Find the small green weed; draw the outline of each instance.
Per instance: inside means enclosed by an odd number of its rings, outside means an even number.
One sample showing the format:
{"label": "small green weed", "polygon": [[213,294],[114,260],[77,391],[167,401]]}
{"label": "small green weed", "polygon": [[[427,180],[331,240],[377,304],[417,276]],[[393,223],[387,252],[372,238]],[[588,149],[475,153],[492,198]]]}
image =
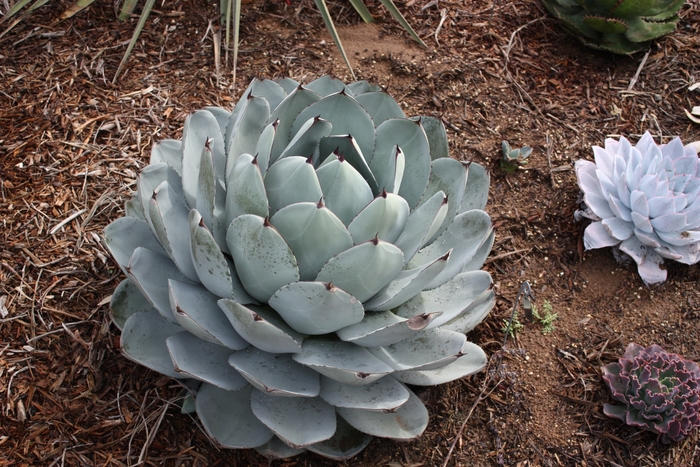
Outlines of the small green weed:
{"label": "small green weed", "polygon": [[515,311],[513,315],[512,323],[509,330],[509,320],[505,319],[503,321],[504,326],[500,329],[505,333],[507,332],[509,336],[514,339],[517,333],[518,333],[524,329],[524,325],[519,321],[517,311]]}
{"label": "small green weed", "polygon": [[558,313],[553,313],[553,307],[549,301],[545,301],[542,306],[541,314],[535,305],[533,303],[532,309],[532,313],[535,318],[542,326],[542,333],[546,335],[550,333],[555,329],[554,325],[554,321],[558,320]]}

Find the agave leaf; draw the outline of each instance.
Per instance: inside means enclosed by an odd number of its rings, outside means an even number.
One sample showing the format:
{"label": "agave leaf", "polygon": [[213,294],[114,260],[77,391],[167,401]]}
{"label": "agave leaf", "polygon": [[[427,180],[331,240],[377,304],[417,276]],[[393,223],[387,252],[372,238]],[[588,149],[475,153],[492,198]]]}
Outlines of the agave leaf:
{"label": "agave leaf", "polygon": [[255,154],[260,172],[264,178],[270,164],[270,159],[272,148],[277,131],[278,122],[276,121],[266,126],[261,134],[261,135],[255,150]]}
{"label": "agave leaf", "polygon": [[162,255],[167,255],[167,254],[151,231],[146,221],[132,217],[124,217],[115,220],[104,229],[103,242],[124,273],[126,274],[126,268],[135,250],[139,247],[143,247]]}
{"label": "agave leaf", "polygon": [[223,137],[219,130],[219,124],[216,118],[211,112],[204,110],[199,110],[187,117],[183,128],[182,147],[182,186],[186,203],[191,207],[196,207],[196,201],[202,152],[208,144],[212,152],[213,161],[223,158],[224,150],[224,144]]}
{"label": "agave leaf", "polygon": [[390,243],[379,240],[373,240],[352,247],[343,251],[330,259],[316,277],[316,281],[331,283],[363,302],[372,297],[397,276],[403,267],[403,255],[399,249]]}
{"label": "agave leaf", "polygon": [[169,278],[182,282],[191,283],[180,271],[170,258],[142,247],[135,249],[127,268],[127,275],[133,283],[156,309],[163,316],[172,322],[176,322],[170,307],[168,284]]}
{"label": "agave leaf", "polygon": [[473,329],[486,317],[493,307],[495,303],[495,292],[491,289],[485,292],[459,315],[455,318],[441,327],[441,329],[445,329],[463,333],[469,332]]}
{"label": "agave leaf", "polygon": [[296,133],[309,118],[319,117],[329,122],[333,125],[331,135],[352,135],[357,142],[363,155],[372,154],[375,146],[375,130],[371,117],[357,101],[346,93],[342,91],[323,98],[319,101],[306,107],[297,117],[292,128],[292,133]]}
{"label": "agave leaf", "polygon": [[426,45],[409,24],[393,2],[392,0],[379,0],[385,7],[399,23],[411,36],[414,40],[424,47],[428,47]]}
{"label": "agave leaf", "polygon": [[[230,25],[233,18],[233,72],[232,80],[234,85],[235,85],[236,78],[237,62],[239,46],[240,27],[241,7],[241,0],[228,0],[227,5],[227,23],[226,38],[225,42],[228,50],[229,49]],[[235,11],[235,15],[233,15],[233,11]]]}
{"label": "agave leaf", "polygon": [[280,155],[292,139],[292,127],[296,118],[300,112],[312,104],[320,100],[321,96],[315,92],[300,86],[297,89],[290,93],[284,101],[276,108],[272,112],[266,123],[270,124],[278,120],[277,130],[271,152],[269,164],[271,165],[276,162]]}
{"label": "agave leaf", "polygon": [[431,158],[433,161],[442,158],[449,158],[448,140],[446,130],[441,120],[433,117],[425,116],[417,118],[420,122],[426,134],[429,144]]}
{"label": "agave leaf", "polygon": [[[229,180],[235,164],[238,157],[243,154],[253,154],[256,149],[261,134],[266,125],[266,121],[270,116],[270,107],[268,101],[261,97],[255,97],[251,94],[247,99],[246,104],[238,116],[236,114],[237,121],[228,123],[232,126],[231,138],[227,145],[226,172],[226,179]],[[234,118],[233,112],[231,117]]]}
{"label": "agave leaf", "polygon": [[199,279],[206,288],[219,297],[231,298],[242,304],[246,304],[254,302],[243,287],[237,274],[233,262],[223,254],[211,233],[201,222],[201,217],[196,210],[192,210],[189,215],[192,259]]}
{"label": "agave leaf", "polygon": [[299,281],[299,270],[296,259],[290,248],[278,231],[264,219],[258,216],[247,214],[238,217],[231,222],[226,238],[229,249],[233,257],[236,270],[245,289],[252,297],[261,302],[267,302],[277,289],[289,283]]}
{"label": "agave leaf", "polygon": [[347,226],[374,198],[370,187],[360,173],[348,162],[344,159],[336,158],[317,169],[316,173],[323,193],[326,206]]}
{"label": "agave leaf", "polygon": [[255,448],[256,451],[269,459],[286,459],[302,453],[306,451],[306,449],[300,448],[293,448],[281,440],[277,436],[273,436],[273,438],[267,443],[261,446]]}
{"label": "agave leaf", "polygon": [[391,243],[395,242],[401,234],[408,220],[409,214],[409,206],[403,198],[395,194],[383,192],[368,204],[349,224],[348,229],[355,244],[363,243],[375,238]]}
{"label": "agave leaf", "polygon": [[492,287],[492,280],[489,273],[485,271],[471,271],[459,274],[451,280],[439,287],[431,290],[424,291],[404,303],[395,310],[396,315],[407,319],[418,315],[442,312],[428,327],[430,329],[441,326],[459,315]]}
{"label": "agave leaf", "polygon": [[410,268],[432,261],[452,250],[446,268],[426,288],[431,289],[439,286],[450,280],[463,269],[479,250],[481,246],[491,235],[492,229],[490,217],[484,212],[477,209],[458,215],[443,234],[431,244],[420,250],[408,264]]}
{"label": "agave leaf", "polygon": [[626,37],[631,41],[637,43],[643,43],[674,32],[676,26],[676,22],[665,22],[647,21],[643,18],[639,17],[631,17],[626,19],[629,29],[626,33]]}
{"label": "agave leaf", "polygon": [[136,44],[138,38],[155,3],[155,0],[146,0],[138,22],[126,51],[120,63],[112,81],[113,85],[115,83],[133,48]]}
{"label": "agave leaf", "polygon": [[301,280],[314,280],[328,260],[335,255],[346,250],[352,246],[352,239],[349,232],[337,216],[324,206],[313,203],[296,203],[279,210],[269,221],[279,232],[291,249],[299,264],[299,273]]}
{"label": "agave leaf", "polygon": [[433,262],[414,269],[401,271],[397,277],[368,301],[364,302],[365,309],[375,311],[383,311],[392,309],[400,305],[418,294],[444,270],[449,256],[449,252],[447,255],[439,258]]}
{"label": "agave leaf", "polygon": [[237,332],[246,340],[252,344],[258,349],[272,353],[293,353],[300,352],[303,336],[292,329],[269,308],[259,307],[252,305],[246,307],[228,299],[221,299],[218,303]]}
{"label": "agave leaf", "polygon": [[317,203],[323,196],[323,192],[313,165],[309,159],[298,156],[292,156],[277,160],[269,169],[265,177],[265,184],[267,191],[267,196],[272,216],[281,209],[292,204],[304,202]]}
{"label": "agave leaf", "polygon": [[[197,185],[196,204],[195,208],[199,212],[203,219],[204,224],[211,230],[213,230],[215,219],[214,221],[215,200],[217,193],[218,180],[215,173],[213,157],[211,150],[206,145],[202,152],[200,164],[199,180]],[[225,190],[221,190],[222,196]]]}
{"label": "agave leaf", "polygon": [[180,177],[182,173],[182,141],[179,140],[165,139],[154,144],[151,151],[150,164],[143,170],[145,171],[159,162],[164,162],[174,170]]}
{"label": "agave leaf", "polygon": [[336,430],[336,418],[334,408],[318,397],[275,397],[259,391],[254,391],[251,395],[251,405],[254,415],[282,440],[293,447],[302,448],[331,438]]}
{"label": "agave leaf", "polygon": [[146,220],[150,220],[149,209],[150,201],[156,189],[166,180],[169,186],[176,192],[180,198],[184,199],[184,194],[182,190],[182,180],[177,172],[165,162],[160,162],[148,166],[143,170],[139,176],[137,184],[137,194]]}
{"label": "agave leaf", "polygon": [[0,20],[0,24],[1,24],[8,20],[15,15],[32,0],[20,0],[11,7]]}
{"label": "agave leaf", "polygon": [[326,4],[324,0],[313,0],[322,17],[326,26],[338,49],[353,79],[355,79],[355,75],[351,65],[343,47],[340,38],[333,22]]}
{"label": "agave leaf", "polygon": [[[398,146],[403,150],[405,157],[405,169],[401,186],[398,194],[404,198],[412,209],[417,205],[428,183],[430,172],[430,149],[427,137],[420,123],[401,119],[388,119],[376,128],[376,143],[374,152],[375,158],[380,154],[392,153],[394,146]],[[373,160],[369,160],[370,166],[373,167]]]}
{"label": "agave leaf", "polygon": [[257,163],[257,159],[249,154],[242,154],[237,158],[227,184],[225,212],[226,224],[230,224],[233,219],[244,214],[253,214],[265,218],[269,215],[268,200],[262,174],[260,168]]}
{"label": "agave leaf", "polygon": [[405,156],[402,149],[395,145],[390,152],[376,152],[370,164],[372,172],[377,182],[378,190],[385,191],[393,193],[397,193],[400,189],[405,169]]}
{"label": "agave leaf", "polygon": [[444,192],[448,200],[446,219],[432,235],[426,239],[425,244],[431,243],[446,230],[449,224],[455,216],[462,202],[463,197],[467,180],[467,166],[461,162],[453,159],[442,158],[435,160],[431,163],[431,171],[428,185],[421,199],[421,203],[427,200],[437,192]]}
{"label": "agave leaf", "polygon": [[405,262],[409,262],[420,248],[426,244],[428,239],[433,235],[442,224],[446,216],[448,208],[448,201],[443,191],[439,191],[413,211],[410,215],[407,221],[403,231],[394,244],[402,250],[404,254]]}
{"label": "agave leaf", "polygon": [[288,94],[280,84],[274,80],[266,79],[258,80],[260,79],[253,79],[251,90],[251,95],[264,98],[269,104],[270,110],[274,109],[286,98]]}
{"label": "agave leaf", "polygon": [[188,332],[181,332],[167,338],[166,343],[175,369],[181,376],[185,375],[214,385],[228,391],[236,391],[247,387],[249,383],[228,364],[228,359],[232,352],[232,349],[203,340]]}
{"label": "agave leaf", "polygon": [[350,135],[339,135],[322,138],[319,145],[319,156],[317,160],[319,164],[323,163],[326,157],[336,153],[341,156],[360,173],[371,189],[374,196],[377,196],[380,192],[375,178],[355,138]]}
{"label": "agave leaf", "polygon": [[113,292],[110,303],[110,309],[112,310],[111,319],[118,329],[122,330],[127,319],[132,315],[138,312],[149,312],[153,307],[134,284],[128,279],[123,279]]}
{"label": "agave leaf", "polygon": [[219,298],[200,285],[192,285],[171,280],[168,281],[169,289],[169,295],[171,310],[177,323],[190,333],[203,340],[234,350],[240,350],[246,348],[249,344],[230,325],[229,320],[217,304]]}
{"label": "agave leaf", "polygon": [[[225,135],[231,116],[232,112],[217,106],[207,106],[203,109],[213,114],[216,119],[218,123],[218,127],[221,134]],[[225,159],[221,161],[224,163],[223,169],[225,166]],[[223,171],[217,173],[223,174]]]}
{"label": "agave leaf", "polygon": [[154,310],[137,312],[130,316],[125,323],[122,331],[120,348],[123,354],[129,359],[160,373],[173,378],[181,378],[180,374],[176,372],[166,346],[166,339],[171,336],[183,331],[181,327],[169,321]]}
{"label": "agave leaf", "polygon": [[281,397],[315,397],[319,395],[320,389],[320,374],[296,362],[287,354],[274,354],[265,352],[255,348],[249,347],[248,349],[231,354],[227,362],[237,370],[240,374],[258,390],[271,395]]}
{"label": "agave leaf", "polygon": [[481,269],[483,265],[491,251],[495,238],[495,233],[492,229],[490,234],[484,241],[472,258],[462,267],[461,272],[474,271]]}
{"label": "agave leaf", "polygon": [[362,322],[337,331],[337,335],[343,340],[365,347],[374,347],[390,345],[405,339],[423,330],[441,312],[436,312],[428,314],[419,314],[409,319],[402,318],[389,311],[367,313]]}
{"label": "agave leaf", "polygon": [[370,84],[367,80],[356,81],[351,83],[346,86],[351,91],[354,96],[358,96],[365,93],[372,92],[380,91],[383,89],[379,86]]}
{"label": "agave leaf", "polygon": [[459,209],[458,214],[475,209],[484,210],[488,199],[490,179],[489,175],[485,168],[479,164],[472,162],[468,168],[468,175],[464,194],[462,199],[462,203]]}
{"label": "agave leaf", "polygon": [[353,7],[361,17],[366,23],[370,23],[374,22],[374,19],[362,0],[350,0]]}
{"label": "agave leaf", "polygon": [[206,432],[223,447],[230,448],[252,448],[264,445],[275,436],[253,413],[251,406],[251,391],[258,392],[249,386],[237,391],[227,391],[210,384],[204,383],[200,389],[196,397],[197,414]]}
{"label": "agave leaf", "polygon": [[369,436],[355,429],[351,426],[341,417],[336,417],[336,429],[334,435],[327,440],[308,446],[307,449],[312,452],[334,460],[345,460],[354,456],[363,450],[368,445],[372,438]]}
{"label": "agave leaf", "polygon": [[320,397],[335,407],[351,408],[374,411],[393,411],[409,400],[409,391],[405,386],[392,377],[386,377],[369,384],[361,386],[343,384],[332,379],[321,376],[321,386]]}
{"label": "agave leaf", "polygon": [[480,347],[473,343],[467,342],[463,352],[464,354],[451,363],[441,368],[432,370],[409,370],[394,373],[394,377],[400,381],[407,384],[423,386],[429,386],[441,384],[455,380],[478,372],[484,369],[488,360],[486,355]]}
{"label": "agave leaf", "polygon": [[193,281],[199,281],[190,251],[190,229],[181,227],[189,225],[189,210],[182,199],[170,187],[166,180],[156,190],[149,204],[149,224],[161,243],[182,273],[186,277]]}
{"label": "agave leaf", "polygon": [[270,299],[268,304],[280,314],[287,324],[300,333],[314,335],[330,333],[347,326],[360,322],[364,315],[364,310],[362,305],[356,298],[344,291],[328,283],[318,282],[295,282],[280,288]]}
{"label": "agave leaf", "polygon": [[349,90],[345,84],[341,81],[328,75],[325,75],[307,84],[305,88],[318,93],[321,97],[325,97],[345,90],[345,91]]}
{"label": "agave leaf", "polygon": [[146,215],[143,210],[138,194],[138,192],[136,192],[126,201],[124,206],[125,216],[140,219],[146,221]]}
{"label": "agave leaf", "polygon": [[356,100],[365,108],[372,118],[376,128],[386,120],[398,118],[402,119],[406,118],[405,114],[397,102],[387,93],[379,91],[373,92],[366,92],[356,96]]}
{"label": "agave leaf", "polygon": [[318,148],[320,139],[329,135],[332,129],[331,123],[319,117],[314,117],[306,121],[298,130],[288,145],[279,156],[279,159],[291,156],[300,156],[313,157]]}
{"label": "agave leaf", "polygon": [[300,83],[288,77],[281,78],[277,82],[283,89],[287,95],[291,94],[294,91],[300,86]]}
{"label": "agave leaf", "polygon": [[349,408],[336,408],[337,413],[353,427],[363,432],[373,436],[390,438],[400,440],[407,440],[415,438],[421,434],[427,426],[429,419],[428,411],[418,397],[409,390],[409,400],[395,411],[387,413]]}
{"label": "agave leaf", "polygon": [[446,365],[462,355],[462,350],[466,343],[466,338],[463,334],[439,329],[430,329],[388,346],[368,348],[369,352],[389,365],[395,370],[400,371],[409,369],[420,370],[436,369]]}

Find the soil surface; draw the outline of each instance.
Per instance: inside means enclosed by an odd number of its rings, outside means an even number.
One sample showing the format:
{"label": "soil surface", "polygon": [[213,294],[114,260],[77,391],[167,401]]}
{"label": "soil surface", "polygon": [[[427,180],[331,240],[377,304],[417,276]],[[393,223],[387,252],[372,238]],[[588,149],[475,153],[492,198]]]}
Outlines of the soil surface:
{"label": "soil surface", "polygon": [[[634,142],[647,130],[664,143],[679,135],[685,144],[700,139],[700,127],[686,118],[684,110],[700,104],[700,93],[687,89],[700,78],[700,7],[695,0],[684,6],[676,33],[656,42],[648,52],[625,58],[587,49],[561,31],[536,0],[517,2],[411,0],[398,6],[429,46],[416,45],[375,0],[367,3],[377,23],[364,25],[346,2],[329,3],[357,77],[383,86],[409,114],[440,117],[448,130],[452,157],[484,164],[492,172],[488,210],[496,227],[496,243],[485,267],[493,276],[499,298],[491,314],[469,337],[493,356],[486,372],[419,392],[432,418],[422,437],[410,443],[376,439],[347,466],[700,466],[700,434],[673,445],[661,445],[653,434],[628,427],[602,414],[602,405],[612,400],[601,378],[601,365],[617,360],[631,341],[646,346],[654,344],[700,362],[700,274],[697,267],[668,263],[668,281],[654,288],[645,287],[633,265],[618,265],[609,249],[583,252],[582,235],[585,224],[573,220],[580,196],[572,166],[578,158],[592,159],[591,145],[602,145],[606,137],[624,135]],[[256,1],[243,4],[241,44],[236,83],[232,83],[231,65],[216,67],[211,25],[218,12],[212,3],[178,0],[156,5],[117,84],[111,82],[137,19],[118,23],[111,2],[98,2],[69,20],[56,21],[68,2],[50,1],[0,39],[0,399],[0,466],[329,466],[338,464],[309,453],[283,461],[269,461],[252,450],[220,450],[209,441],[196,420],[178,410],[179,389],[171,380],[132,364],[118,353],[119,332],[110,322],[107,303],[122,275],[100,243],[102,228],[120,215],[156,140],[180,137],[185,115],[210,104],[230,108],[253,77],[290,77],[306,83],[328,72],[348,82],[352,80],[311,1]],[[523,327],[503,348],[504,323],[510,316],[518,290],[525,279],[531,283],[539,310],[548,302],[558,317],[551,332],[544,335],[542,324],[519,317]],[[526,168],[508,174],[499,167],[501,140],[534,148]]]}

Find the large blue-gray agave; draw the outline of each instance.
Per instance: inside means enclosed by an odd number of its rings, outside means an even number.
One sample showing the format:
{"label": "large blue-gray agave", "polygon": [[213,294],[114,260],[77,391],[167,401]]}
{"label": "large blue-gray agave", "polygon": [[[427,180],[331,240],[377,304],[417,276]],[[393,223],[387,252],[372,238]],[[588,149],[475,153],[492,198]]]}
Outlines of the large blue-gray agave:
{"label": "large blue-gray agave", "polygon": [[103,240],[127,277],[112,295],[113,320],[121,330],[121,349],[128,358],[171,377],[186,380],[195,395],[194,406],[204,428],[220,445],[232,448],[254,448],[270,457],[286,457],[308,450],[333,458],[347,458],[361,451],[374,436],[410,440],[427,427],[428,413],[419,398],[405,385],[437,385],[481,370],[487,361],[484,352],[464,336],[488,314],[494,303],[491,276],[481,269],[495,238],[489,216],[484,211],[490,182],[483,167],[449,158],[445,128],[436,118],[407,119],[397,102],[378,88],[361,81],[346,85],[326,76],[303,87],[294,81],[253,81],[232,112],[215,107],[195,112],[186,119],[182,141],[166,140],[153,147],[150,165],[139,175],[137,192],[126,206],[126,215],[107,226]]}
{"label": "large blue-gray agave", "polygon": [[679,137],[664,145],[657,145],[647,131],[634,147],[623,137],[618,141],[606,138],[604,148],[593,146],[595,162],[580,160],[575,164],[578,183],[583,193],[585,209],[576,213],[594,221],[584,231],[584,245],[586,249],[615,246],[628,255],[637,263],[640,276],[648,285],[663,282],[668,274],[660,266],[665,258],[692,265],[700,260],[700,164],[695,148],[690,145],[684,147]]}

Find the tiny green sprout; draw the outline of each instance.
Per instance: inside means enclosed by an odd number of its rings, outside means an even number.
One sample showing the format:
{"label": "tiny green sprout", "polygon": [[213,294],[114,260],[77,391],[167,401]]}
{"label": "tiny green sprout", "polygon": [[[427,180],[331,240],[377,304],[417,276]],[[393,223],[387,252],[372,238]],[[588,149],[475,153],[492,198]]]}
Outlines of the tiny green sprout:
{"label": "tiny green sprout", "polygon": [[502,332],[506,333],[509,337],[514,339],[517,333],[521,332],[524,328],[524,325],[519,321],[517,311],[513,315],[512,321],[509,328],[509,320],[505,319],[503,321],[504,326],[501,329]]}
{"label": "tiny green sprout", "polygon": [[546,335],[550,333],[554,330],[554,323],[558,318],[558,313],[553,313],[553,307],[549,301],[545,301],[542,306],[542,310],[541,315],[536,306],[535,307],[533,303],[532,311],[533,315],[538,322],[542,325],[542,333]]}
{"label": "tiny green sprout", "polygon": [[502,157],[500,164],[502,169],[509,173],[516,171],[519,167],[527,164],[527,159],[532,152],[532,148],[528,146],[524,146],[521,148],[512,148],[508,142],[504,140],[502,143]]}

